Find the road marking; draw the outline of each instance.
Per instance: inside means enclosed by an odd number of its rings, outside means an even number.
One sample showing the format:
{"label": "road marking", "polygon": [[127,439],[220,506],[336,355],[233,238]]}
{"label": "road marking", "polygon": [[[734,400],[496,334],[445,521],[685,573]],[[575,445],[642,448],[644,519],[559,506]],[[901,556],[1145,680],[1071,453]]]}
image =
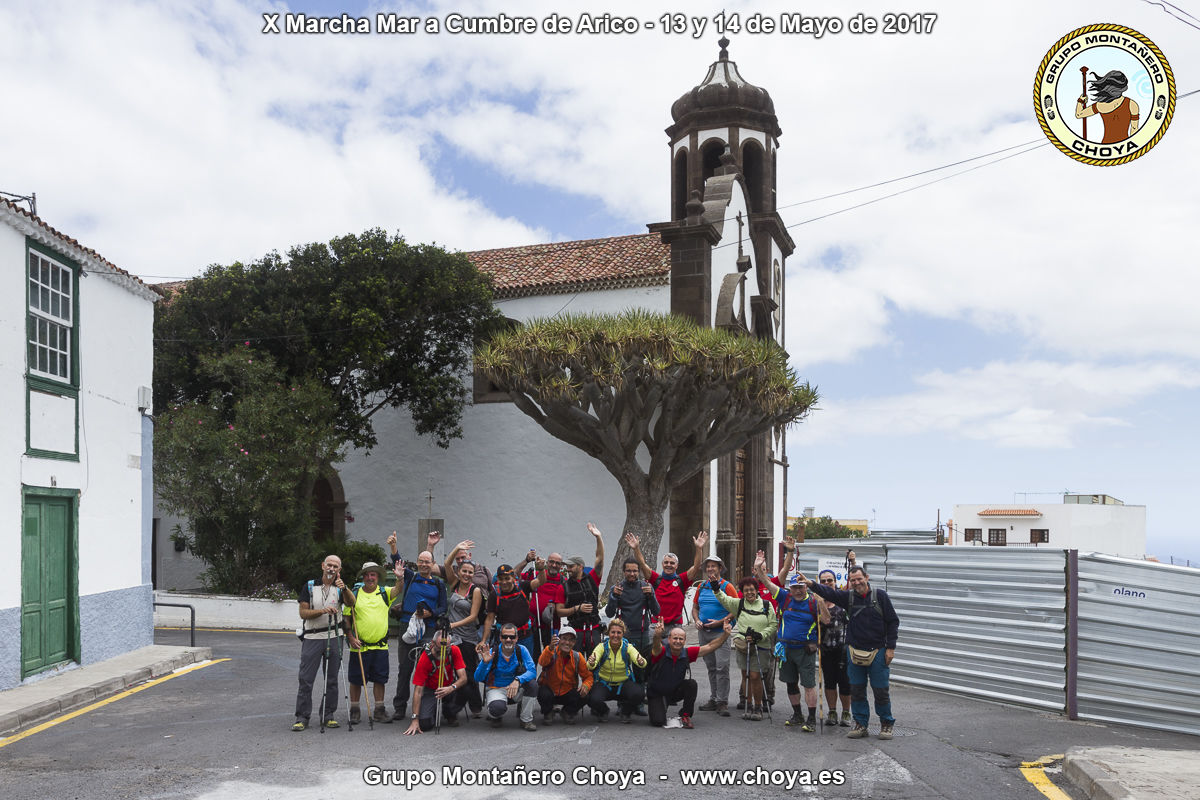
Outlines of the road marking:
{"label": "road marking", "polygon": [[171,679],[208,666],[230,660],[228,657],[196,663],[176,670],[171,673],[126,690],[107,698],[48,721],[22,732],[7,738],[0,739],[0,748],[4,747],[106,705],[162,683]]}
{"label": "road marking", "polygon": [[1037,789],[1043,795],[1050,800],[1071,800],[1070,796],[1057,787],[1045,774],[1045,767],[1053,765],[1064,758],[1064,754],[1056,754],[1042,757],[1034,761],[1023,762],[1020,771],[1027,781]]}

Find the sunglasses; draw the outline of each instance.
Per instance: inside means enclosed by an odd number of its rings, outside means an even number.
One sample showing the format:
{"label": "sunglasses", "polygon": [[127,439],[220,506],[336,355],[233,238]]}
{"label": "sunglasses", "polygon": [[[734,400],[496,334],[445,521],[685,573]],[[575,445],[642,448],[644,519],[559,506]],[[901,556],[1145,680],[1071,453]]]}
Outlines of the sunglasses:
{"label": "sunglasses", "polygon": [[514,635],[503,635],[499,637],[502,640],[516,640],[518,637]]}
{"label": "sunglasses", "polygon": [[547,562],[548,565],[562,566],[565,563],[562,561],[558,561],[552,560]]}
{"label": "sunglasses", "polygon": [[826,583],[831,584],[835,583],[836,582],[832,579],[824,579],[820,581],[821,583],[826,584]]}

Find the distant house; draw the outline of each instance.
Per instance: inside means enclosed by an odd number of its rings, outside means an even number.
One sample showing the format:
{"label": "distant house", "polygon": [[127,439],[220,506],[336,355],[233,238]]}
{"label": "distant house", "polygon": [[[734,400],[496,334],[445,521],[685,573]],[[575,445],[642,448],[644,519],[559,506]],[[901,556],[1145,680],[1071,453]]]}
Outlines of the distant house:
{"label": "distant house", "polygon": [[0,199],[0,314],[0,390],[10,421],[0,427],[1,462],[11,471],[0,474],[0,518],[22,521],[20,526],[0,526],[0,562],[20,571],[16,579],[0,583],[0,690],[56,668],[98,661],[153,643],[150,577],[151,420],[147,417],[151,383],[153,303],[157,295],[137,279],[19,206]]}
{"label": "distant house", "polygon": [[1062,503],[1025,505],[985,504],[955,505],[948,544],[969,546],[1046,547],[1057,549],[1075,549],[1142,559],[1146,553],[1146,507],[1127,505],[1109,495],[1065,494]]}

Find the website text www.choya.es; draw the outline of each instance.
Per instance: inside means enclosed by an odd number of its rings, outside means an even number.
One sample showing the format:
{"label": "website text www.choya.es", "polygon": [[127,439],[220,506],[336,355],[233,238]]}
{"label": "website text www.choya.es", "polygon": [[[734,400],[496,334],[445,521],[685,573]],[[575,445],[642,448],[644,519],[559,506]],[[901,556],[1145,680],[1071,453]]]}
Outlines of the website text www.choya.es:
{"label": "website text www.choya.es", "polygon": [[368,765],[361,771],[364,784],[375,786],[397,786],[409,790],[436,785],[451,786],[594,786],[620,790],[648,785],[648,779],[660,783],[679,781],[684,787],[723,786],[749,786],[779,788],[786,790],[809,786],[840,786],[847,780],[842,770],[768,769],[760,766],[741,769],[681,769],[677,774],[655,773],[640,769],[605,769],[593,766],[579,766],[572,769],[534,769],[519,765],[511,767],[469,768],[449,764],[436,769],[401,769]]}

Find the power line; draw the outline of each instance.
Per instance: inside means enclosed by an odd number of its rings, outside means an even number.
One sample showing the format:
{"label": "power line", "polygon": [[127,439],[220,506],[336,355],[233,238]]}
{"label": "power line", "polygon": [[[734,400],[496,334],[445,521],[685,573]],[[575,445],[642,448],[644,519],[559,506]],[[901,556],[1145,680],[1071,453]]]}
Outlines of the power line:
{"label": "power line", "polygon": [[1177,11],[1196,22],[1200,22],[1200,20],[1185,10],[1169,2],[1154,0],[1142,0],[1147,4],[1158,7],[1165,13],[1172,18],[1200,31],[1200,25],[1195,24],[1173,12]]}
{"label": "power line", "polygon": [[[785,226],[790,229],[844,213],[923,188],[1032,151],[1049,144],[1045,139],[1035,139],[987,153],[889,179],[780,206],[777,211],[880,187],[940,171],[1021,148],[1028,148],[1019,152],[896,192]],[[567,252],[595,247],[615,237],[602,237],[598,239],[568,244],[558,249],[557,252]],[[138,275],[139,278],[161,278],[185,281],[190,279],[173,276]],[[1177,95],[1177,100],[1200,94],[1199,89]],[[736,242],[729,242],[712,248],[717,249],[736,245]],[[730,222],[733,218],[723,218],[721,222]],[[533,247],[546,245],[527,245]]]}

